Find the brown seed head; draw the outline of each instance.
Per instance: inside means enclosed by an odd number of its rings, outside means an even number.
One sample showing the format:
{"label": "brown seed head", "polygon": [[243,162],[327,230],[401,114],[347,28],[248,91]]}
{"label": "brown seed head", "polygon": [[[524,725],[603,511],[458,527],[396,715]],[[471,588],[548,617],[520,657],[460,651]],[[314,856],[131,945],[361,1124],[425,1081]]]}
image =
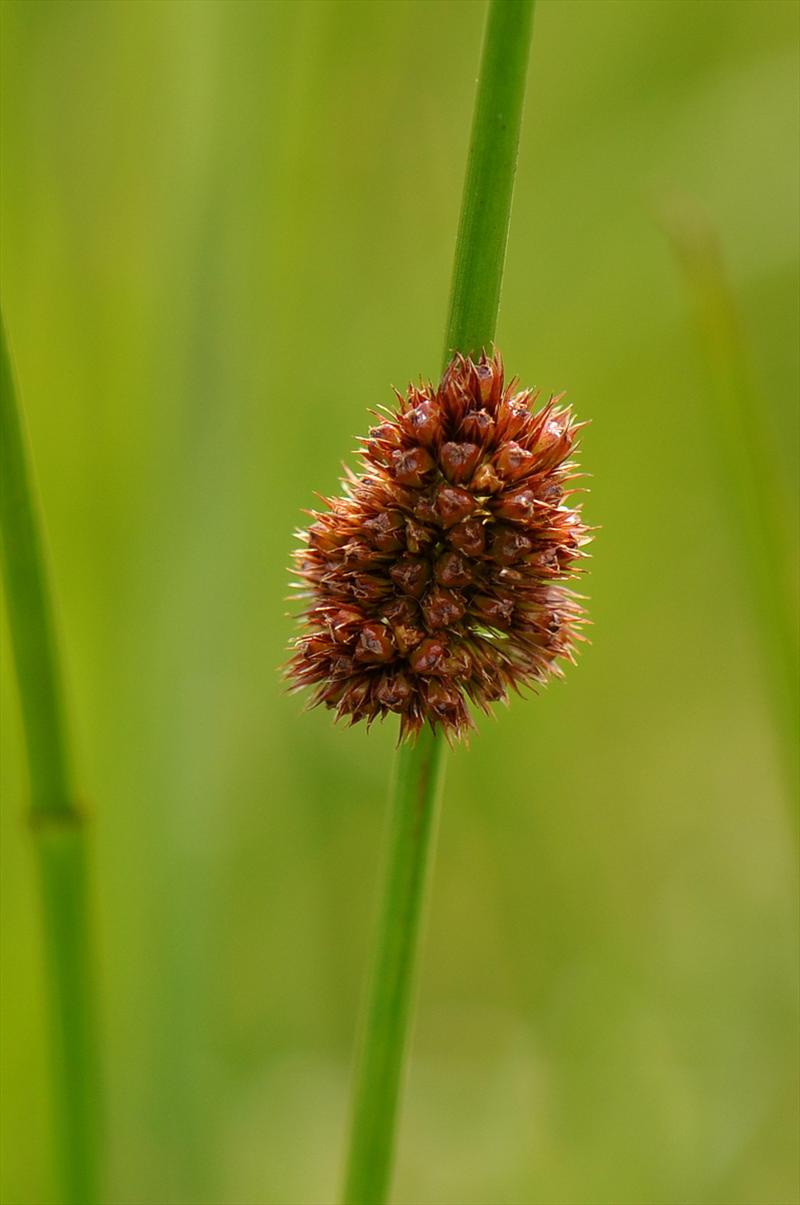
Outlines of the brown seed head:
{"label": "brown seed head", "polygon": [[302,614],[305,630],[295,641],[287,672],[295,687],[313,686],[312,704],[324,704],[354,722],[399,713],[402,736],[414,735],[426,721],[452,739],[462,737],[472,725],[468,701],[488,712],[490,703],[507,698],[509,690],[540,683],[560,671],[558,659],[571,659],[584,615],[575,595],[562,583],[575,572],[589,537],[578,508],[566,502],[568,483],[578,475],[572,457],[578,430],[570,410],[556,398],[534,413],[535,393],[505,383],[501,358],[482,356],[478,362],[456,355],[438,386],[410,387],[393,418],[373,427],[363,445],[361,475],[348,474],[343,495],[314,516],[296,555],[296,571],[309,605]]}

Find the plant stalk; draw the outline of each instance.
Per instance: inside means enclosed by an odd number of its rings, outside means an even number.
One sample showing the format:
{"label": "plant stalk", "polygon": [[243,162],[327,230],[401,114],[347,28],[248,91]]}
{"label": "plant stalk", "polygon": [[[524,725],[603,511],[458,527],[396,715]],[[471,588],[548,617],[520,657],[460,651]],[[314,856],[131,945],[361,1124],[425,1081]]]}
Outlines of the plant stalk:
{"label": "plant stalk", "polygon": [[800,728],[800,648],[798,638],[798,593],[791,527],[792,500],[781,475],[765,407],[754,386],[737,299],[727,273],[718,237],[701,208],[687,200],[664,212],[664,222],[691,291],[701,351],[706,364],[711,417],[718,453],[719,477],[729,516],[736,530],[742,580],[759,632],[764,673],[775,722],[775,733],[783,763],[786,791],[796,835],[800,841],[798,732]]}
{"label": "plant stalk", "polygon": [[422,913],[444,769],[443,740],[426,725],[413,745],[401,746],[394,763],[382,905],[374,953],[352,1119],[352,1138],[344,1197],[346,1205],[379,1205],[386,1200],[391,1172],[399,1096],[409,1030]]}
{"label": "plant stalk", "polygon": [[8,622],[18,682],[28,766],[30,797],[29,811],[40,885],[48,991],[55,1123],[61,1198],[65,1205],[93,1205],[97,1200],[97,1058],[95,1049],[84,819],[73,789],[52,607],[23,431],[3,324],[0,319],[0,530]]}
{"label": "plant stalk", "polygon": [[[443,736],[426,726],[414,744],[400,744],[394,766],[382,895],[354,1084],[350,1138],[342,1205],[384,1205],[388,1197],[394,1154],[398,1111],[411,1019],[425,897],[444,772]],[[499,304],[528,63],[534,0],[490,0],[478,84],[456,250],[445,346],[445,366],[453,353],[476,354],[493,342]]]}

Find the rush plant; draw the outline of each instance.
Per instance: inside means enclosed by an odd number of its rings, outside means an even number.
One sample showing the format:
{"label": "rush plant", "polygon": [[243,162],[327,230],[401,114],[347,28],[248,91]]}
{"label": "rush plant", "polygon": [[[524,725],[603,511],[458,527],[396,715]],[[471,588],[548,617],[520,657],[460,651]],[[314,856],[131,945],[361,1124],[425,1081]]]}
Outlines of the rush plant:
{"label": "rush plant", "polygon": [[4,330],[0,321],[0,527],[6,606],[19,690],[29,777],[29,820],[34,841],[40,889],[46,963],[55,1131],[57,1143],[61,1201],[66,1205],[91,1205],[98,1200],[98,1083],[86,858],[85,817],[75,793],[50,591],[24,433]]}
{"label": "rush plant", "polygon": [[533,0],[490,0],[457,243],[442,379],[409,387],[363,441],[361,470],[345,477],[342,494],[313,516],[296,555],[297,584],[306,606],[287,672],[296,688],[313,687],[312,701],[353,722],[398,715],[400,740],[393,777],[383,890],[354,1080],[351,1127],[343,1193],[343,1205],[383,1205],[389,1190],[426,884],[443,770],[443,744],[463,738],[473,725],[469,704],[485,711],[511,691],[545,682],[573,652],[583,618],[578,599],[564,583],[582,556],[588,533],[572,500],[577,423],[558,397],[535,410],[536,393],[506,380],[500,354],[491,354],[500,295],[532,28]]}

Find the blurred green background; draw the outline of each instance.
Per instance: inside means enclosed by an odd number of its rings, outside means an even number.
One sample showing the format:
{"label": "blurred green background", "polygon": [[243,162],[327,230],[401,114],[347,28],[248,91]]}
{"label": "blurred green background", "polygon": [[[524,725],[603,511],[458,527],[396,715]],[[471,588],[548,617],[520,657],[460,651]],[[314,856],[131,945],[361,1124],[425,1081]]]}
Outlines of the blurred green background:
{"label": "blurred green background", "polygon": [[[390,386],[438,370],[484,6],[467,0],[97,3],[2,2],[2,290],[47,528],[83,795],[94,816],[93,859],[107,1071],[108,1201],[114,1205],[319,1205],[332,1201],[340,1173],[351,1049],[370,928],[393,730],[340,730],[284,692],[276,671],[293,630],[284,596],[292,532],[316,490],[330,492],[372,405],[391,402]],[[565,388],[588,428],[582,460],[593,476],[586,517],[599,526],[589,580],[594,642],[565,681],[503,713],[450,759],[396,1180],[398,1205],[786,1205],[797,1200],[796,845],[742,540],[720,463],[708,381],[687,288],[658,215],[676,192],[700,203],[718,233],[738,299],[775,479],[797,495],[798,5],[780,0],[540,0],[498,339],[511,372],[549,392]],[[54,1199],[39,931],[16,692],[3,620],[2,899],[3,934],[2,1201],[38,1205]]]}

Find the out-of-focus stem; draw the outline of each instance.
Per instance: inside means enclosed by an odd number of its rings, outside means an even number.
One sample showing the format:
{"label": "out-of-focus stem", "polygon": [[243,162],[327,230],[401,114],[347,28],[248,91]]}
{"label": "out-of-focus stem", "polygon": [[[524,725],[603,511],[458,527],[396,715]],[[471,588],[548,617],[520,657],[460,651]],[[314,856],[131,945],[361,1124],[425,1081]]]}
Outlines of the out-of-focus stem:
{"label": "out-of-focus stem", "polygon": [[764,663],[795,821],[800,779],[797,738],[800,729],[798,591],[789,520],[791,506],[758,395],[753,386],[735,294],[727,275],[718,239],[701,208],[688,202],[673,203],[663,218],[691,291],[702,353],[707,366],[714,432],[719,450],[719,470],[729,516],[736,527],[738,547],[742,550],[741,572],[759,628]]}
{"label": "out-of-focus stem", "polygon": [[54,1110],[63,1205],[91,1205],[98,1200],[97,1171],[97,1068],[92,994],[84,817],[73,790],[50,595],[22,425],[4,329],[0,323],[0,527],[7,614],[19,688],[30,785],[30,817],[40,881],[49,1001],[49,1026],[53,1062]]}

